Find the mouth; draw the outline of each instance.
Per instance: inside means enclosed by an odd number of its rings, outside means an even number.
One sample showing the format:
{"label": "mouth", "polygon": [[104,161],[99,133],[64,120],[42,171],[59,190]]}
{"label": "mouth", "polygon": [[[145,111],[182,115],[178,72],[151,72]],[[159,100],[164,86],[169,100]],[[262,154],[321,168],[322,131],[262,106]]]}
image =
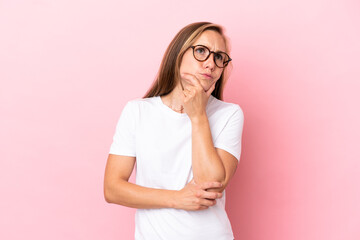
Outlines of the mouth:
{"label": "mouth", "polygon": [[207,79],[212,79],[213,77],[211,75],[207,74],[200,74]]}

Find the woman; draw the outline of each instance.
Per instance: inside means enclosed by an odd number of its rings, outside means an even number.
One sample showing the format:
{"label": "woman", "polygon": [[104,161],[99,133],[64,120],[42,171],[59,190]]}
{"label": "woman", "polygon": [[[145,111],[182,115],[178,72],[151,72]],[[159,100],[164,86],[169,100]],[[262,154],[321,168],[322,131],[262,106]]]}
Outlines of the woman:
{"label": "woman", "polygon": [[[232,228],[225,210],[225,188],[235,172],[240,157],[241,147],[241,138],[244,119],[243,112],[239,105],[222,101],[222,94],[230,61],[229,52],[229,44],[221,26],[207,22],[197,22],[184,27],[174,38],[165,52],[156,81],[143,98],[131,100],[125,105],[118,122],[109,154],[105,171],[104,194],[107,202],[137,208],[135,219],[135,240],[151,239],[176,240],[204,239],[209,240],[234,240]],[[128,180],[136,163],[136,184],[129,183]]]}

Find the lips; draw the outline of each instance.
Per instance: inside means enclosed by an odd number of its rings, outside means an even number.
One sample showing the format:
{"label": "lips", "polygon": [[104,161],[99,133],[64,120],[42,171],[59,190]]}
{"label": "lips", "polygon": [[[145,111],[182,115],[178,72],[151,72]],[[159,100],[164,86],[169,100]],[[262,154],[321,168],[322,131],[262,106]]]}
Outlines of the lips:
{"label": "lips", "polygon": [[205,77],[210,79],[213,78],[210,74],[208,74],[202,73],[201,75]]}

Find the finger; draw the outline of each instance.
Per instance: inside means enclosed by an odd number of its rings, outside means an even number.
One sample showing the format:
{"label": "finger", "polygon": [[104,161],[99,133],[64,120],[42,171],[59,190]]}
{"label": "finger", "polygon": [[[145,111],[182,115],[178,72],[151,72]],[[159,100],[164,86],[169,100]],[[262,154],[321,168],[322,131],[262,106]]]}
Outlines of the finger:
{"label": "finger", "polygon": [[182,91],[188,94],[192,92],[190,89],[186,88]]}
{"label": "finger", "polygon": [[210,199],[214,199],[222,197],[222,193],[212,192],[203,191],[201,197],[203,198]]}
{"label": "finger", "polygon": [[186,97],[191,97],[195,95],[195,94],[194,90],[190,90],[186,89],[183,91]]}
{"label": "finger", "polygon": [[183,100],[184,100],[190,96],[190,92],[185,89],[183,92],[183,96],[184,96]]}
{"label": "finger", "polygon": [[195,211],[204,210],[209,208],[209,206],[206,206],[200,205],[194,209],[192,210]]}
{"label": "finger", "polygon": [[203,89],[203,88],[200,83],[200,81],[195,75],[188,73],[182,73],[181,75],[182,77],[191,81],[195,87]]}
{"label": "finger", "polygon": [[203,210],[208,209],[208,206],[202,206],[197,210]]}
{"label": "finger", "polygon": [[212,206],[216,204],[216,200],[210,200],[202,199],[200,202],[201,205],[204,206]]}
{"label": "finger", "polygon": [[206,91],[206,94],[209,98],[211,94],[215,88],[215,86],[216,82],[214,82],[212,86]]}
{"label": "finger", "polygon": [[204,182],[206,183],[202,183],[201,186],[202,189],[214,188],[218,188],[222,186],[222,183],[220,182]]}

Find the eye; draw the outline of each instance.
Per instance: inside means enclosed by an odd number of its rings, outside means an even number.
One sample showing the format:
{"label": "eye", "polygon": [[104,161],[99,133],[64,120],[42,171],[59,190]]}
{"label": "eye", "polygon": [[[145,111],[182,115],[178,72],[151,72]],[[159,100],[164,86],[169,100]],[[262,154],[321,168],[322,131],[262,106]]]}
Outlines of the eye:
{"label": "eye", "polygon": [[204,54],[206,51],[207,50],[203,47],[197,47],[195,50],[196,52],[200,54]]}
{"label": "eye", "polygon": [[217,54],[216,52],[215,57],[217,60],[221,60],[222,61],[224,59],[222,55],[218,53]]}

